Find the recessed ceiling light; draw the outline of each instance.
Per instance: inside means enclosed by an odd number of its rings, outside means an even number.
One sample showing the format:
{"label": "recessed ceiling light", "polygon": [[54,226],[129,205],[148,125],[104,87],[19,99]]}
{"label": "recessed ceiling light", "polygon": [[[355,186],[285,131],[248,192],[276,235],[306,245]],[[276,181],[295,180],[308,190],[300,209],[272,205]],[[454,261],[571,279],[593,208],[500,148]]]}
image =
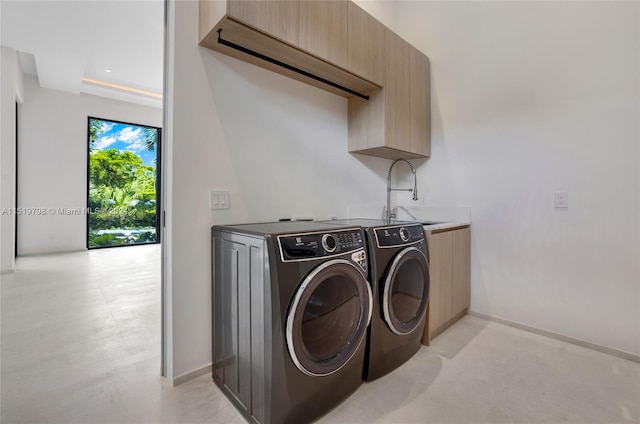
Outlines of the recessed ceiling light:
{"label": "recessed ceiling light", "polygon": [[105,69],[105,72],[110,73],[111,73],[111,70],[109,69]]}

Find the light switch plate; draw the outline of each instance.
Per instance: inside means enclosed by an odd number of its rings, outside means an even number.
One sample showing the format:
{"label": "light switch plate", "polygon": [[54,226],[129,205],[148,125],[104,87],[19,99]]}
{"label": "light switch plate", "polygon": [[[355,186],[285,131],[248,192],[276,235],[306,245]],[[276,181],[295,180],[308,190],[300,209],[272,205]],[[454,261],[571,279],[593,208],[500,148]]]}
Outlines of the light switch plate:
{"label": "light switch plate", "polygon": [[225,209],[229,209],[229,190],[223,189],[225,190],[210,190],[210,209],[215,210]]}
{"label": "light switch plate", "polygon": [[561,208],[565,209],[569,207],[569,201],[568,192],[555,192],[554,195],[554,202],[555,208]]}

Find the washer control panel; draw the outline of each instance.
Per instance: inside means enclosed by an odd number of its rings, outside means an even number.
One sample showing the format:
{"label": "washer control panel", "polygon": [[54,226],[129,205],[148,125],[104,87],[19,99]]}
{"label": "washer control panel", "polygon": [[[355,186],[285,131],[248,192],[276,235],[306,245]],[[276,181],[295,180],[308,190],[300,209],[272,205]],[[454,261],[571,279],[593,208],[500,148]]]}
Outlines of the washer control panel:
{"label": "washer control panel", "polygon": [[424,243],[424,231],[422,225],[418,224],[408,224],[410,225],[376,228],[374,231],[376,236],[378,247],[382,248],[389,247],[393,247],[418,243]]}
{"label": "washer control panel", "polygon": [[363,230],[359,229],[350,229],[310,233],[282,235],[278,236],[278,243],[283,261],[296,261],[338,256],[352,252],[349,258],[360,265],[366,271],[366,242]]}

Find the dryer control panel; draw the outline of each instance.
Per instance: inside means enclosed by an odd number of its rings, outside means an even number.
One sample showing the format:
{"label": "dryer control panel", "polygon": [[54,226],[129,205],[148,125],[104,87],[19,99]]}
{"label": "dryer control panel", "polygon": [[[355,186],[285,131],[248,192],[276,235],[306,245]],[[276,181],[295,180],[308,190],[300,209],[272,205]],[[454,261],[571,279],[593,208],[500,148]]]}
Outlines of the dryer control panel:
{"label": "dryer control panel", "polygon": [[340,230],[332,231],[284,235],[277,236],[281,254],[281,260],[286,261],[307,260],[339,256],[350,253],[355,253],[347,257],[358,263],[364,268],[366,268],[366,257],[365,252],[366,242],[363,230],[359,229]]}
{"label": "dryer control panel", "polygon": [[389,227],[377,228],[374,230],[378,247],[383,248],[393,247],[414,244],[424,243],[424,231],[422,225],[416,224],[418,225],[412,225]]}

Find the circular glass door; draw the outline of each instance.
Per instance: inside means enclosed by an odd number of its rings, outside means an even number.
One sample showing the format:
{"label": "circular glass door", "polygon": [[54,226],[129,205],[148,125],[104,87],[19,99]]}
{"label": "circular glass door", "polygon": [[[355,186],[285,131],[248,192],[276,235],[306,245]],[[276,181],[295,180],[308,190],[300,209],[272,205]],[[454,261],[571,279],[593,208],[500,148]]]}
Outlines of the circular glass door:
{"label": "circular glass door", "polygon": [[359,270],[349,261],[337,259],[323,263],[312,271],[305,279],[296,292],[287,317],[286,330],[286,338],[289,352],[294,363],[304,373],[311,376],[329,375],[337,371],[351,359],[366,335],[366,330],[371,318],[372,308],[372,296],[370,286]]}
{"label": "circular glass door", "polygon": [[404,250],[397,255],[390,266],[384,283],[383,300],[383,312],[386,323],[393,332],[398,335],[405,335],[410,333],[418,327],[425,315],[428,302],[430,282],[428,262],[423,252],[415,247],[411,247]]}

